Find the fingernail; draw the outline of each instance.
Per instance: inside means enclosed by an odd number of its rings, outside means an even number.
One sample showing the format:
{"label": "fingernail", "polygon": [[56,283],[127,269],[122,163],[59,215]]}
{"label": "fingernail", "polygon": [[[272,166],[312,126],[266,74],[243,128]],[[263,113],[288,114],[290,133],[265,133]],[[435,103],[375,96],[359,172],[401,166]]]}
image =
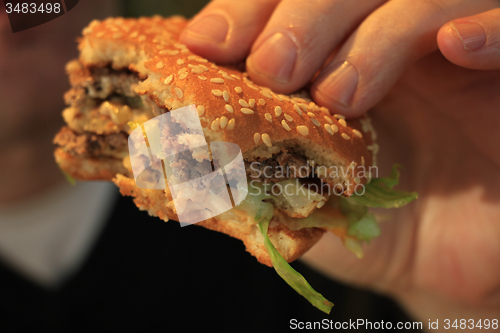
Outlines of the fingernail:
{"label": "fingernail", "polygon": [[225,42],[228,33],[229,25],[225,17],[221,15],[214,14],[214,15],[205,16],[201,18],[196,20],[190,25],[188,27],[186,31],[188,34],[196,38],[207,40],[211,41],[215,43],[221,43]]}
{"label": "fingernail", "polygon": [[317,88],[320,93],[326,97],[346,107],[350,105],[358,84],[358,73],[356,68],[348,62],[346,61],[336,66],[335,70],[320,83],[318,84]]}
{"label": "fingernail", "polygon": [[294,42],[287,36],[281,33],[275,33],[264,42],[257,50],[253,52],[249,58],[249,66],[259,75],[270,78],[276,81],[286,83],[289,79],[294,69],[297,56],[297,48]]}
{"label": "fingernail", "polygon": [[471,51],[477,50],[485,44],[486,40],[486,33],[483,27],[477,23],[467,22],[453,22],[449,24],[455,31],[461,40],[463,44],[464,49]]}

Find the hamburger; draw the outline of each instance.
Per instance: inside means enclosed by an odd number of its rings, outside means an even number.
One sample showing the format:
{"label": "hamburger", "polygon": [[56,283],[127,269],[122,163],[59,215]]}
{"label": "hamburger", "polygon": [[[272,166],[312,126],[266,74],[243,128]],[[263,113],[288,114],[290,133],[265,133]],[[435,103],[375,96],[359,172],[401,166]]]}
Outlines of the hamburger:
{"label": "hamburger", "polygon": [[[265,265],[272,266],[298,292],[323,311],[329,312],[332,304],[315,291],[288,263],[298,258],[320,239],[325,232],[334,232],[356,256],[362,256],[361,243],[379,235],[378,225],[367,207],[398,207],[414,199],[417,194],[393,190],[399,175],[396,167],[390,178],[375,178],[377,146],[375,132],[367,115],[349,120],[313,103],[305,91],[290,95],[278,94],[251,81],[240,66],[219,66],[195,54],[177,41],[188,20],[181,17],[156,17],[135,19],[114,18],[92,22],[84,29],[78,45],[80,56],[65,66],[72,88],[64,95],[68,107],[62,112],[66,124],[55,137],[55,160],[69,177],[81,180],[111,180],[119,187],[121,194],[133,197],[138,208],[165,221],[179,221],[186,207],[197,208],[200,214],[209,211],[205,203],[219,204],[210,186],[219,183],[218,190],[233,193],[231,201],[234,207],[220,214],[198,215],[199,225],[242,240],[249,252]],[[235,144],[240,150],[243,164],[225,168],[225,174],[214,172],[228,164],[215,156],[213,147],[220,142]],[[178,185],[191,181],[189,198],[167,185],[173,182]],[[195,121],[182,117],[175,117],[175,111],[184,108],[197,116]],[[143,140],[148,148],[136,149],[137,140]],[[191,128],[197,121],[202,131],[194,133]],[[162,120],[170,116],[168,124]]]}

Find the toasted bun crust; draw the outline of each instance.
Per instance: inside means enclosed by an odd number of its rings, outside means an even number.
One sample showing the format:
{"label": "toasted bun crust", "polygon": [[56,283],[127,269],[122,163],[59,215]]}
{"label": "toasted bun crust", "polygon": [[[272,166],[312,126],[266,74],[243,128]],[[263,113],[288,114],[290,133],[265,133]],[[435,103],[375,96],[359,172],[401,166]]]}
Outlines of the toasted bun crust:
{"label": "toasted bun crust", "polygon": [[[88,79],[90,68],[110,66],[116,70],[128,69],[138,74],[141,81],[132,88],[137,94],[147,96],[160,108],[170,110],[194,104],[197,108],[207,142],[224,141],[238,144],[246,160],[250,161],[270,158],[282,148],[290,147],[318,165],[340,168],[371,166],[374,162],[377,149],[375,133],[367,116],[353,120],[345,120],[340,116],[332,116],[327,109],[314,104],[305,93],[289,96],[282,95],[255,84],[242,72],[235,68],[218,66],[192,53],[176,40],[188,21],[180,17],[165,18],[155,17],[135,19],[111,18],[101,22],[95,20],[85,29],[79,43],[80,59],[67,67],[73,87]],[[79,179],[113,179],[123,195],[135,196],[134,201],[139,208],[166,221],[177,218],[169,190],[153,190],[138,188],[133,180],[130,165],[118,158],[110,156],[91,157],[74,155],[63,145],[55,151],[56,160],[64,171]],[[198,223],[206,228],[222,232],[242,240],[248,251],[262,263],[271,266],[270,259],[264,247],[263,239],[252,219],[241,212],[232,216],[226,214]],[[274,245],[287,261],[294,261],[317,242],[324,232],[322,229],[310,228],[291,231],[283,224],[273,223],[268,233]],[[321,178],[331,185],[348,181],[352,184],[365,183],[365,178],[359,179],[348,172],[345,176],[324,174]],[[287,217],[276,209],[273,222],[279,222]],[[114,131],[110,125],[102,134],[109,135]],[[116,127],[118,133],[124,127]]]}
{"label": "toasted bun crust", "polygon": [[[246,247],[247,251],[257,258],[259,262],[269,266],[273,266],[263,243],[263,237],[255,224],[249,223],[248,218],[242,214],[227,215],[224,220],[217,217],[206,220],[197,224],[209,229],[224,233],[243,241]],[[269,227],[268,234],[273,244],[283,257],[289,262],[298,258],[320,239],[325,231],[318,228],[310,228],[292,231],[282,224],[278,224],[274,227]],[[168,195],[162,190],[157,190],[138,188],[135,184],[134,180],[117,174],[117,177],[113,180],[120,189],[122,195],[133,196],[135,204],[142,210],[148,211],[150,215],[158,216],[165,221],[171,219],[176,220],[177,216],[169,205],[164,204],[168,199]],[[275,209],[275,219],[283,218],[279,211]]]}

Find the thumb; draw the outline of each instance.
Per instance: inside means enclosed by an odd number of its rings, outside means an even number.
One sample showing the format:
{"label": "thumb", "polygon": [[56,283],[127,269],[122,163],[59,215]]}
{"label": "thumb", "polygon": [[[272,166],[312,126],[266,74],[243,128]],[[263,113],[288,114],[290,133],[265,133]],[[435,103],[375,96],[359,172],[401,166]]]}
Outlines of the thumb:
{"label": "thumb", "polygon": [[490,70],[500,69],[500,7],[480,14],[452,21],[441,27],[437,37],[438,46],[444,56],[453,63],[459,66],[471,69]]}

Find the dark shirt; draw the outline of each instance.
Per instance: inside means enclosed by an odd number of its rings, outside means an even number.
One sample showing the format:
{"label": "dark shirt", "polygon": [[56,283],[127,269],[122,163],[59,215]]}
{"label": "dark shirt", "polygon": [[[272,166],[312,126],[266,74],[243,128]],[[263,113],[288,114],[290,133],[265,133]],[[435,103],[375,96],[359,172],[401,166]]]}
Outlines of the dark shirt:
{"label": "dark shirt", "polygon": [[177,222],[164,222],[137,209],[130,198],[120,197],[101,236],[81,269],[58,290],[45,290],[0,264],[0,332],[93,332],[106,329],[111,332],[149,332],[161,329],[167,332],[187,332],[212,330],[238,332],[280,332],[290,329],[290,320],[295,318],[299,321],[320,321],[326,318],[334,322],[361,319],[376,321],[406,321],[411,320],[389,299],[336,283],[314,272],[299,262],[293,263],[294,268],[303,274],[312,286],[335,304],[330,315],[326,315],[312,306],[285,283],[272,268],[262,265],[244,249],[242,242],[226,235],[195,226],[180,227]]}

